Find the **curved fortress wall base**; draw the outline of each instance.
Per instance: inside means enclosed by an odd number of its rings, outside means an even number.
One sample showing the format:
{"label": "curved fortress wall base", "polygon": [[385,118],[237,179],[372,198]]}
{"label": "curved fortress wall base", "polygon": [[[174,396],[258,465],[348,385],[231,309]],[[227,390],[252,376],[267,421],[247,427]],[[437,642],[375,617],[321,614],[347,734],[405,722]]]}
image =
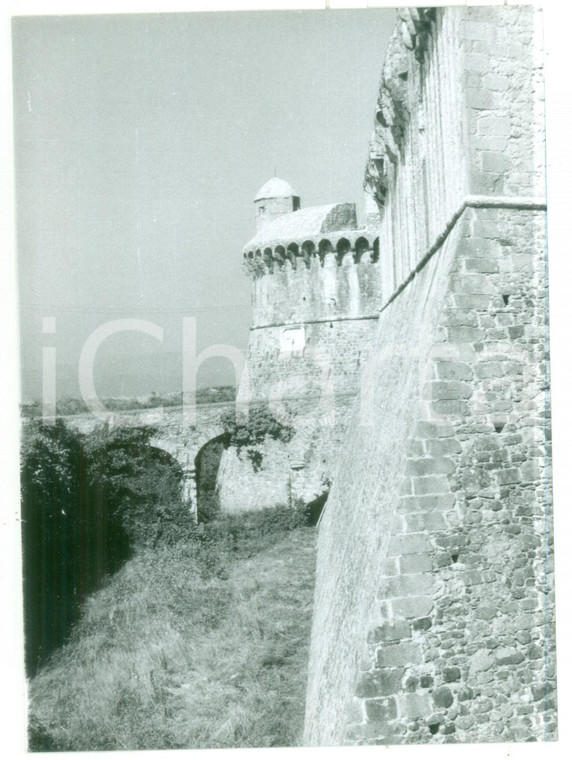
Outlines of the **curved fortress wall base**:
{"label": "curved fortress wall base", "polygon": [[383,71],[366,183],[379,205],[381,311],[367,364],[361,372],[359,406],[353,408],[320,526],[317,577],[307,699],[305,742],[310,745],[548,740],[556,737],[555,652],[548,394],[543,90],[540,12],[528,6],[411,9],[400,12]]}

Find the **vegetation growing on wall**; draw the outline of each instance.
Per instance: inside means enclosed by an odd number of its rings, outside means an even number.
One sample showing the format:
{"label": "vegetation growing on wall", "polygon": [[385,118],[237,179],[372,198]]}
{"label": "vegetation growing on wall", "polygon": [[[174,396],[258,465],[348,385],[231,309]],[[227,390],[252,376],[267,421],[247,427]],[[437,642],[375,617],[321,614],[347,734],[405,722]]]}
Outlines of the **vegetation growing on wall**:
{"label": "vegetation growing on wall", "polygon": [[263,456],[260,446],[267,437],[274,440],[278,440],[287,443],[292,439],[295,433],[294,428],[278,420],[267,405],[259,403],[250,406],[247,415],[237,422],[237,416],[234,410],[229,410],[221,416],[221,422],[226,432],[226,445],[235,447],[239,456],[243,450],[251,463],[254,471],[258,471],[262,466]]}

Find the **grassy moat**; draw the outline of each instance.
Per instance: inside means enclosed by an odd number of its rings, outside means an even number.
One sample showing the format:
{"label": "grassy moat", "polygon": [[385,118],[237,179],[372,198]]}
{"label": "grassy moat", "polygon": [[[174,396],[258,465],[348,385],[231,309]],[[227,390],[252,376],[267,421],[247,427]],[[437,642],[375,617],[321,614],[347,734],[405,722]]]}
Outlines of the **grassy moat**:
{"label": "grassy moat", "polygon": [[141,550],[84,601],[80,618],[68,639],[30,681],[29,739],[31,751],[124,750],[184,748],[297,746],[301,741],[314,583],[316,528],[307,526],[304,515],[297,510],[278,508],[256,513],[223,516],[198,528],[195,536],[171,545]]}

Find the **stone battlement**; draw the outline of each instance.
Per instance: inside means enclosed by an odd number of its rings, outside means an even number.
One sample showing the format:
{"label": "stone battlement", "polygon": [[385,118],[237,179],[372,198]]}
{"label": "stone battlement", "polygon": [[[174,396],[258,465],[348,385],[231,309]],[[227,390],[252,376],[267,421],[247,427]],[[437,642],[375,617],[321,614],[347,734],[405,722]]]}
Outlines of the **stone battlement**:
{"label": "stone battlement", "polygon": [[323,267],[327,256],[331,254],[332,259],[339,267],[347,256],[357,263],[364,261],[377,263],[379,256],[379,239],[373,230],[357,226],[355,203],[344,203],[312,207],[281,215],[260,228],[255,236],[243,249],[245,271],[254,278],[280,270],[289,265],[294,269],[304,266],[310,268],[314,260]]}
{"label": "stone battlement", "polygon": [[362,263],[376,264],[379,260],[379,237],[370,230],[362,228],[357,230],[343,230],[327,237],[316,235],[311,240],[302,236],[286,241],[273,241],[271,245],[254,250],[250,248],[243,254],[245,271],[251,276],[256,277],[284,269],[288,265],[294,269],[304,266],[309,269],[315,261],[323,268],[327,256],[340,267],[346,258],[357,264]]}

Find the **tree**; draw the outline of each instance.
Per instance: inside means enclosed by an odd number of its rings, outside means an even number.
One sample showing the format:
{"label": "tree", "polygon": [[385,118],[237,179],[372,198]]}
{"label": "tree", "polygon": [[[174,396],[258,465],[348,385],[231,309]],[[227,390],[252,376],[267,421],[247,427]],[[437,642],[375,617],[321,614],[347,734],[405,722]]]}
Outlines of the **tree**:
{"label": "tree", "polygon": [[181,473],[167,454],[152,447],[150,441],[154,431],[148,427],[112,429],[103,425],[87,436],[79,434],[59,420],[53,425],[43,424],[41,420],[29,420],[24,423],[21,460],[24,590],[27,670],[31,676],[53,650],[64,642],[78,616],[81,602],[104,578],[118,569],[133,551],[160,542],[176,542],[189,529],[191,521],[188,510],[181,500]]}

